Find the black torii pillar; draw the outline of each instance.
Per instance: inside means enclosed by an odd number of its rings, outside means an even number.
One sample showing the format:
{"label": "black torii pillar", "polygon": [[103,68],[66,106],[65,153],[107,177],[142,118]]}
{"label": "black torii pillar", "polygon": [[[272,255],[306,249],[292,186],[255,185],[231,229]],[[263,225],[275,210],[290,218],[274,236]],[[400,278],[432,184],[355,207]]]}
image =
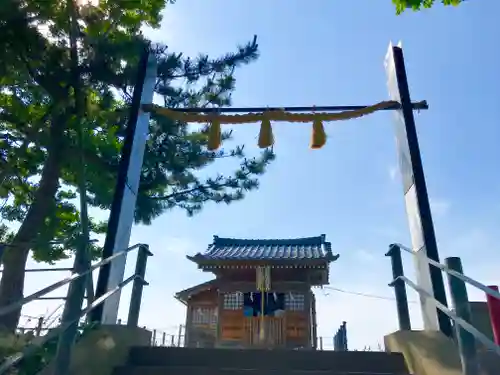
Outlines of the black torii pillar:
{"label": "black torii pillar", "polygon": [[[115,190],[109,217],[102,258],[105,259],[119,252],[124,250],[128,247],[132,228],[134,221],[134,215],[145,148],[149,132],[149,126],[150,114],[141,110],[141,104],[151,104],[153,100],[154,87],[157,75],[157,66],[156,57],[147,44],[141,52],[132,100],[130,105],[128,121],[119,165]],[[126,262],[126,256],[122,256],[100,268],[96,288],[95,299],[101,298],[107,291],[115,288],[123,281]],[[91,320],[105,324],[116,324],[120,299],[120,291],[96,307],[91,313]]]}
{"label": "black torii pillar", "polygon": [[[395,111],[395,131],[400,170],[403,182],[404,193],[406,208],[410,229],[412,248],[416,253],[415,258],[418,284],[438,301],[447,307],[447,303],[442,271],[426,262],[426,257],[437,262],[440,261],[422,163],[405,66],[401,44],[394,46],[390,44],[385,63],[390,98],[401,103],[401,109]],[[441,311],[427,298],[420,296],[424,328],[432,330],[439,330],[447,336],[452,337],[452,326],[449,318]]]}

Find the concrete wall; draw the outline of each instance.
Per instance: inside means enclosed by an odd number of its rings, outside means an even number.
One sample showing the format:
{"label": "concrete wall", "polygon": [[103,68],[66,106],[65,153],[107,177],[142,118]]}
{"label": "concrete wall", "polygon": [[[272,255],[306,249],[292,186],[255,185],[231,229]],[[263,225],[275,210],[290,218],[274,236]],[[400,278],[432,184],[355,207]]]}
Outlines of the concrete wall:
{"label": "concrete wall", "polygon": [[[392,352],[399,352],[403,354],[410,373],[414,375],[462,375],[462,369],[459,355],[457,347],[454,341],[437,331],[398,331],[384,337],[384,341],[386,350]],[[500,367],[500,356],[492,352],[482,351],[478,353],[478,361],[481,368],[480,375],[498,375]]]}
{"label": "concrete wall", "polygon": [[440,332],[436,331],[398,331],[384,337],[384,341],[386,350],[392,352],[398,352],[403,354],[410,374],[417,375],[462,375],[462,368],[455,343]]}
{"label": "concrete wall", "polygon": [[[130,348],[134,346],[151,346],[151,332],[141,328],[122,325],[110,325],[108,326],[102,326],[85,334],[75,345],[72,355],[68,375],[110,375],[115,367],[125,365],[129,352]],[[38,375],[48,375],[52,374],[52,364]]]}
{"label": "concrete wall", "polygon": [[[399,331],[386,336],[384,339],[386,350],[390,351],[401,352],[404,356],[411,373],[417,375],[462,375],[460,360],[456,343],[452,340],[447,338],[439,332],[435,331]],[[486,302],[477,302],[470,302],[472,318],[472,325],[493,341],[493,333],[487,305]],[[478,359],[482,370],[482,374],[489,375],[500,375],[500,357],[494,353],[489,351],[479,342],[477,342],[478,350]]]}
{"label": "concrete wall", "polygon": [[399,352],[403,354],[410,373],[414,375],[462,375],[460,359],[454,342],[437,331],[398,331],[384,337],[384,341],[386,350],[392,352]]}

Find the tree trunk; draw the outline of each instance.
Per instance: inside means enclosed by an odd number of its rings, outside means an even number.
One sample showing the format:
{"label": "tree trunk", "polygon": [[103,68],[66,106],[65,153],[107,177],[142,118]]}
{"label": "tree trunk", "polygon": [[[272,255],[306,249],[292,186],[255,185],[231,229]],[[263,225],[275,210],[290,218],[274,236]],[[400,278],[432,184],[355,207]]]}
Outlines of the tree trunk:
{"label": "tree trunk", "polygon": [[[5,251],[2,262],[3,264],[3,271],[0,283],[0,307],[5,307],[17,301],[23,297],[25,271],[25,267],[29,252],[29,247],[23,246],[22,248],[18,247],[12,247]],[[18,324],[21,311],[21,309],[16,310],[16,311],[0,317],[0,330],[10,332],[14,332]]]}
{"label": "tree trunk", "polygon": [[[3,256],[3,271],[0,283],[0,307],[8,306],[23,297],[25,273],[25,268],[29,252],[46,218],[50,214],[59,186],[59,179],[61,171],[61,162],[63,158],[63,130],[66,123],[61,116],[52,123],[50,136],[51,140],[46,161],[43,168],[40,181],[33,202],[11,244],[7,248]],[[21,307],[15,311],[0,317],[0,329],[14,332],[18,324],[21,311]]]}

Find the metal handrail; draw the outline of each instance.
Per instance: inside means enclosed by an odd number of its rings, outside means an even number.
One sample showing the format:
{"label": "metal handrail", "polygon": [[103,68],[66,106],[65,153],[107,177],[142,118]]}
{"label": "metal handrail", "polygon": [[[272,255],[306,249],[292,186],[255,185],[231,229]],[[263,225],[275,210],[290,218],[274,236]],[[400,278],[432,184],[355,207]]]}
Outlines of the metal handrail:
{"label": "metal handrail", "polygon": [[441,311],[447,315],[452,319],[464,329],[470,332],[477,339],[487,347],[491,350],[500,356],[500,347],[491,340],[477,329],[471,324],[456,315],[456,314],[443,304],[435,299],[432,295],[423,289],[418,286],[411,280],[404,276],[400,276],[395,280],[402,280],[416,291],[432,301]]}
{"label": "metal handrail", "polygon": [[[394,287],[398,312],[398,317],[401,330],[411,330],[411,326],[406,291],[406,284],[418,292],[420,296],[431,303],[441,312],[454,322],[457,329],[456,336],[462,368],[463,375],[479,375],[479,365],[477,357],[477,348],[475,342],[477,340],[482,343],[485,347],[500,356],[500,346],[471,324],[472,319],[469,300],[467,294],[467,283],[483,291],[494,298],[500,298],[500,293],[469,277],[464,275],[460,258],[456,257],[446,258],[444,265],[423,255],[422,260],[448,274],[448,280],[454,311],[448,308],[445,301],[441,302],[434,297],[432,293],[421,287],[406,277],[404,273],[401,255],[401,249],[415,256],[417,252],[401,244],[392,244],[386,256],[391,256],[393,280],[389,285]],[[441,330],[445,335],[448,332]]]}
{"label": "metal handrail", "polygon": [[[61,268],[43,268],[29,269],[25,269],[24,273],[25,272],[27,273],[38,272],[66,272],[75,270],[71,267],[65,267]],[[3,269],[4,268],[0,269],[0,273],[3,273]]]}
{"label": "metal handrail", "polygon": [[[46,287],[37,292],[10,305],[0,309],[0,316],[7,314],[32,301],[65,285],[73,282],[89,274],[95,270],[105,265],[137,248],[140,249],[134,274],[89,304],[83,309],[71,320],[62,322],[60,326],[50,331],[35,343],[29,344],[19,352],[8,357],[0,363],[0,375],[4,374],[14,366],[18,364],[25,358],[33,354],[50,340],[59,336],[58,348],[61,345],[65,332],[72,326],[78,323],[82,317],[86,315],[122,289],[131,282],[134,281],[130,306],[129,311],[129,325],[137,325],[140,307],[140,301],[143,286],[148,284],[144,279],[146,267],[146,259],[153,254],[149,250],[147,245],[143,244],[136,244],[109,257],[93,265],[83,272],[79,273],[74,273],[70,276]],[[69,351],[63,354],[58,352],[54,360],[59,373],[65,374],[69,363]],[[65,364],[61,367],[61,363]]]}
{"label": "metal handrail", "polygon": [[[50,340],[58,336],[68,328],[80,320],[85,315],[101,304],[107,299],[116,293],[132,281],[140,277],[134,274],[122,282],[116,287],[97,299],[89,306],[82,310],[78,318],[54,329],[49,331],[36,344],[31,344],[26,347],[20,352],[13,355],[4,360],[0,365],[0,375],[4,374],[7,371],[13,366],[17,365],[21,360],[33,354]],[[144,281],[141,277],[142,281]]]}
{"label": "metal handrail", "polygon": [[[496,291],[473,279],[465,275],[450,269],[447,266],[433,260],[425,256],[424,260],[430,264],[449,274],[450,275],[455,277],[481,290],[487,294],[495,298],[500,299],[500,292]],[[416,252],[410,248],[398,243],[391,245],[392,246],[396,246],[405,251],[415,256],[416,256]]]}
{"label": "metal handrail", "polygon": [[30,295],[7,306],[0,308],[0,316],[6,315],[28,303],[38,299],[43,296],[59,288],[68,284],[85,276],[104,265],[111,263],[115,259],[120,257],[135,249],[146,245],[144,244],[136,244],[109,257],[95,264],[88,269],[84,272],[80,273],[74,273],[70,276],[64,279],[54,283]]}

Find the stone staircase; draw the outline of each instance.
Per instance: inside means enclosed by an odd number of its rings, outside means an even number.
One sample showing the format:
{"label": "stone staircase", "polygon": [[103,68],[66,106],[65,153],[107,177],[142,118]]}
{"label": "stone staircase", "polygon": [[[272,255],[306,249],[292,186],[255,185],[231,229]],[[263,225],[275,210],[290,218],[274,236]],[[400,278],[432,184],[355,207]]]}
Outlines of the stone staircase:
{"label": "stone staircase", "polygon": [[268,350],[254,349],[250,350],[160,347],[134,347],[130,351],[126,365],[114,369],[113,375],[409,375],[403,356],[398,353],[374,352],[297,351],[291,350]]}

